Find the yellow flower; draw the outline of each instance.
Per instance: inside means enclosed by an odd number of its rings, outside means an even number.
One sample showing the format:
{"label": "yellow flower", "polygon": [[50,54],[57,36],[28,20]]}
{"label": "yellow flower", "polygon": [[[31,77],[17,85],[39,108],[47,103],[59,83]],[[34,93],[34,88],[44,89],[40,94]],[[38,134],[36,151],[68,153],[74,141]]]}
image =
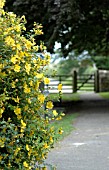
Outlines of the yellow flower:
{"label": "yellow flower", "polygon": [[30,93],[31,90],[30,89],[27,85],[28,84],[24,83],[24,92],[26,93]]}
{"label": "yellow flower", "polygon": [[6,138],[2,137],[0,137],[0,146],[2,149],[5,145]]}
{"label": "yellow flower", "polygon": [[33,81],[32,80],[29,82],[30,86],[33,86]]}
{"label": "yellow flower", "polygon": [[15,88],[15,82],[12,82],[11,85],[12,88]]}
{"label": "yellow flower", "polygon": [[28,110],[28,106],[27,104],[24,108],[24,111]]}
{"label": "yellow flower", "polygon": [[60,128],[58,133],[60,134],[64,133],[63,132],[62,128]]}
{"label": "yellow flower", "polygon": [[48,78],[44,78],[44,82],[45,84],[49,84],[50,83],[50,79]]}
{"label": "yellow flower", "polygon": [[61,113],[61,116],[65,116],[65,113]]}
{"label": "yellow flower", "polygon": [[3,8],[4,4],[5,4],[5,0],[0,0],[0,8]]}
{"label": "yellow flower", "polygon": [[4,72],[0,72],[0,77],[6,77],[6,73]]}
{"label": "yellow flower", "polygon": [[26,63],[25,68],[28,75],[29,73],[31,68],[31,64]]}
{"label": "yellow flower", "polygon": [[2,64],[0,64],[0,69],[3,69],[4,67],[4,65]]}
{"label": "yellow flower", "polygon": [[33,149],[29,149],[28,154],[29,158],[31,156],[32,150]]}
{"label": "yellow flower", "polygon": [[29,97],[28,100],[27,100],[30,105],[31,103],[31,99]]}
{"label": "yellow flower", "polygon": [[15,46],[15,42],[13,38],[11,36],[7,36],[5,39],[5,43],[9,46]]}
{"label": "yellow flower", "polygon": [[21,20],[22,21],[24,21],[25,23],[26,20],[24,15],[22,15]]}
{"label": "yellow flower", "polygon": [[36,64],[37,60],[35,59],[33,59],[33,63]]}
{"label": "yellow flower", "polygon": [[25,128],[22,128],[22,126],[20,132],[23,133]]}
{"label": "yellow flower", "polygon": [[18,32],[22,31],[21,30],[20,25],[16,25],[15,30]]}
{"label": "yellow flower", "polygon": [[30,137],[33,136],[34,132],[32,130],[29,135]]}
{"label": "yellow flower", "polygon": [[42,103],[44,103],[45,97],[43,94],[39,94],[38,96],[38,100]]}
{"label": "yellow flower", "polygon": [[53,103],[50,101],[48,101],[46,105],[46,108],[51,109],[53,108]]}
{"label": "yellow flower", "polygon": [[17,119],[19,120],[23,117],[20,115],[21,114],[17,115]]}
{"label": "yellow flower", "polygon": [[19,103],[19,97],[17,95],[17,98],[11,98],[17,103]]}
{"label": "yellow flower", "polygon": [[25,94],[26,93],[30,93],[30,87],[29,89],[28,87],[24,89]]}
{"label": "yellow flower", "polygon": [[51,135],[50,138],[50,142],[53,143],[53,139]]}
{"label": "yellow flower", "polygon": [[26,144],[26,150],[29,151],[30,150],[28,144]]}
{"label": "yellow flower", "polygon": [[3,158],[4,157],[0,155],[0,162]]}
{"label": "yellow flower", "polygon": [[14,110],[15,114],[17,115],[21,114],[21,108],[16,107]]}
{"label": "yellow flower", "polygon": [[37,73],[36,77],[40,79],[41,78],[43,77],[43,73]]}
{"label": "yellow flower", "polygon": [[15,157],[17,155],[20,150],[20,147],[16,148],[16,149],[14,153]]}
{"label": "yellow flower", "polygon": [[42,65],[45,66],[46,64],[46,60],[42,60]]}
{"label": "yellow flower", "polygon": [[17,44],[16,47],[18,50],[22,50],[21,45],[19,44]]}
{"label": "yellow flower", "polygon": [[42,170],[47,170],[47,167],[44,166],[43,168],[42,166]]}
{"label": "yellow flower", "polygon": [[24,52],[22,51],[19,52],[18,50],[18,54],[21,59],[24,55]]}
{"label": "yellow flower", "polygon": [[8,163],[8,168],[12,167],[11,166],[10,160]]}
{"label": "yellow flower", "polygon": [[26,39],[25,45],[28,50],[30,50],[32,45],[31,41],[27,40]]}
{"label": "yellow flower", "polygon": [[45,144],[44,142],[43,148],[46,149],[49,147],[46,142]]}
{"label": "yellow flower", "polygon": [[11,58],[11,62],[15,64],[17,61],[16,56],[14,56]]}
{"label": "yellow flower", "polygon": [[60,116],[55,119],[57,120],[61,120],[63,118]]}
{"label": "yellow flower", "polygon": [[61,91],[62,89],[62,84],[59,84],[58,86],[58,90]]}
{"label": "yellow flower", "polygon": [[36,81],[35,86],[34,88],[36,89],[34,90],[38,90],[40,82]]}
{"label": "yellow flower", "polygon": [[49,64],[50,62],[50,58],[51,58],[49,54],[45,54],[46,63]]}
{"label": "yellow flower", "polygon": [[33,46],[33,49],[37,52],[39,48],[38,45],[37,46]]}
{"label": "yellow flower", "polygon": [[17,72],[19,72],[21,67],[17,64],[14,66],[14,71]]}
{"label": "yellow flower", "polygon": [[53,110],[53,115],[55,116],[59,115],[58,114],[56,110]]}
{"label": "yellow flower", "polygon": [[21,130],[20,131],[21,133],[25,131],[24,130],[26,127],[26,122],[25,124],[21,118]]}
{"label": "yellow flower", "polygon": [[43,34],[42,30],[38,29],[39,30],[34,30],[36,35],[40,35]]}
{"label": "yellow flower", "polygon": [[2,118],[2,115],[5,109],[3,108],[5,107],[1,108],[0,109],[0,118]]}
{"label": "yellow flower", "polygon": [[26,122],[25,124],[21,118],[21,123],[22,127],[26,128],[24,127],[26,127]]}
{"label": "yellow flower", "polygon": [[24,160],[23,165],[24,167],[28,168],[29,166],[27,162],[25,161]]}

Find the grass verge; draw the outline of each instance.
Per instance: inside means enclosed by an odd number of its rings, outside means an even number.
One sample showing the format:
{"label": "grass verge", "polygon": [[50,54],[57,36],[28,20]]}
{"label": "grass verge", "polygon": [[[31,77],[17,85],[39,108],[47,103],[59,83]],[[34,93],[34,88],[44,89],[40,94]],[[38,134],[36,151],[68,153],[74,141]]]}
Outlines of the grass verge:
{"label": "grass verge", "polygon": [[78,93],[74,93],[72,94],[63,94],[62,97],[62,101],[77,101],[81,98],[79,98],[79,94]]}
{"label": "grass verge", "polygon": [[58,136],[58,141],[62,140],[63,139],[68,135],[72,132],[71,131],[75,129],[73,126],[73,123],[75,119],[78,115],[77,113],[72,113],[74,114],[67,114],[60,120],[52,122],[52,126],[54,126],[56,130],[57,129],[62,128],[63,132],[62,135],[56,136],[55,135],[56,139]]}
{"label": "grass verge", "polygon": [[[67,102],[72,101],[77,101],[81,98],[79,98],[79,94],[77,93],[71,93],[73,94],[69,93],[71,94],[62,94],[62,101],[69,101]],[[54,100],[52,101],[58,101],[59,97],[59,94],[50,94],[50,98]]]}
{"label": "grass verge", "polygon": [[100,92],[99,95],[104,98],[107,99],[109,99],[109,92]]}

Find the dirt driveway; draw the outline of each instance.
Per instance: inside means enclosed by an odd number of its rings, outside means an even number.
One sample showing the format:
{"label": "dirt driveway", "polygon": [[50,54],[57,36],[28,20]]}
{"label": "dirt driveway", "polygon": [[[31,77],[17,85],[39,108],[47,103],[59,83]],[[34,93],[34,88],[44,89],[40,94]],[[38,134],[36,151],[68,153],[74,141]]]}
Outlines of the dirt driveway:
{"label": "dirt driveway", "polygon": [[75,129],[71,134],[62,141],[59,143],[57,145],[49,154],[49,156],[47,162],[52,163],[50,164],[56,165],[57,169],[58,170],[109,170],[109,100],[104,100],[97,95],[93,94],[84,94],[82,95],[81,96],[81,102],[77,103],[74,110],[79,113],[79,117],[76,118],[74,124],[72,125],[76,128]]}

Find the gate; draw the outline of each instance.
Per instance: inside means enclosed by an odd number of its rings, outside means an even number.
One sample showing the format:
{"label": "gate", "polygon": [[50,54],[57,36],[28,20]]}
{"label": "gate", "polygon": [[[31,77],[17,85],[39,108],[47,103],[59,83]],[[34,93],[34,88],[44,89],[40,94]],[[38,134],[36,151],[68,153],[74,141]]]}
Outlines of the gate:
{"label": "gate", "polygon": [[50,84],[47,86],[45,86],[45,89],[49,91],[49,93],[58,93],[59,92],[58,89],[58,84],[62,84],[62,93],[73,93],[73,75],[56,75],[54,76],[48,76],[50,80]]}
{"label": "gate", "polygon": [[80,76],[77,76],[77,91],[94,91],[94,83],[95,77],[94,79],[94,74],[84,74]]}
{"label": "gate", "polygon": [[99,81],[98,81],[99,79],[98,72],[91,74],[86,74],[78,75],[78,74],[75,70],[74,73],[71,75],[62,75],[48,76],[50,79],[50,84],[46,86],[45,85],[45,89],[49,91],[51,93],[58,93],[58,92],[57,88],[59,83],[61,83],[63,88],[62,89],[62,93],[74,93],[80,91],[93,91],[98,92],[99,90]]}

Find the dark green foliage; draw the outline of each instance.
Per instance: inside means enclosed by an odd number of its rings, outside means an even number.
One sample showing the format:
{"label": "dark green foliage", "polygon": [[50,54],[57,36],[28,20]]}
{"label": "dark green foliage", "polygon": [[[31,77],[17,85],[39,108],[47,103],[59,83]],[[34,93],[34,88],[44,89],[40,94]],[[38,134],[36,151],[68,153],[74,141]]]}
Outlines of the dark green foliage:
{"label": "dark green foliage", "polygon": [[100,56],[95,56],[97,57],[93,57],[94,62],[95,62],[98,69],[104,69],[109,70],[109,58],[105,56],[104,57]]}
{"label": "dark green foliage", "polygon": [[27,18],[28,22],[27,28],[30,29],[31,28],[34,21],[38,22],[36,23],[40,23],[44,26],[44,30],[43,28],[45,34],[42,36],[42,40],[44,40],[48,48],[48,50],[52,52],[53,50],[54,45],[55,41],[60,42],[62,46],[62,51],[65,57],[66,56],[67,56],[69,52],[74,51],[78,54],[82,53],[85,50],[89,52],[89,54],[93,55],[97,55],[108,56],[109,50],[109,38],[108,40],[109,34],[109,1],[107,0],[72,0],[66,1],[68,0],[25,0],[7,0],[6,7],[7,5],[7,10],[12,10],[19,15],[26,15],[26,20]]}

